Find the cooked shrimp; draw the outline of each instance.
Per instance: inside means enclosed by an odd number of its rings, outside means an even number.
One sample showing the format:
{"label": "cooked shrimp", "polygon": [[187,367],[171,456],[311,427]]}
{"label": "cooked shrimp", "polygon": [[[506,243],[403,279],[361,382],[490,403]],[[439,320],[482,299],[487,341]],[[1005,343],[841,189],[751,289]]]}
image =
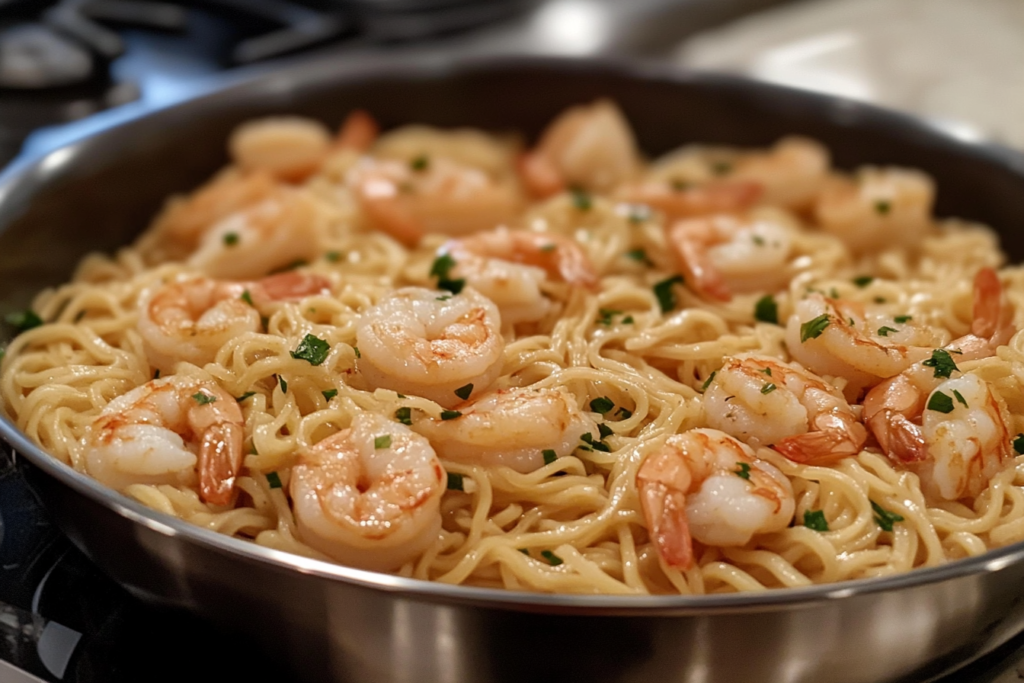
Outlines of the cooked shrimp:
{"label": "cooked shrimp", "polygon": [[425,233],[463,234],[492,229],[511,220],[516,214],[521,203],[518,189],[509,181],[497,180],[480,170],[443,157],[424,157],[408,162],[366,158],[349,172],[348,182],[354,189],[362,209],[370,223],[408,246],[414,246]]}
{"label": "cooked shrimp", "polygon": [[754,205],[762,195],[762,187],[756,183],[743,181],[710,181],[697,184],[682,184],[669,181],[648,180],[637,184],[625,186],[616,193],[616,198],[629,203],[647,205],[665,214],[670,220],[745,210]]}
{"label": "cooked shrimp", "polygon": [[185,263],[215,278],[234,279],[256,278],[296,262],[315,258],[322,250],[320,244],[325,218],[323,210],[311,196],[302,191],[289,188],[279,188],[261,202],[227,216],[208,229],[202,237],[198,248]]}
{"label": "cooked shrimp", "polygon": [[792,246],[791,231],[779,221],[766,218],[740,218],[728,215],[716,215],[703,218],[695,218],[679,221],[667,227],[667,239],[685,276],[686,283],[703,296],[721,301],[729,301],[733,292],[772,291],[786,283],[790,276],[786,269]]}
{"label": "cooked shrimp", "polygon": [[556,277],[568,283],[592,289],[597,284],[597,275],[592,264],[580,245],[574,240],[560,236],[500,228],[494,231],[480,233],[446,243],[438,253],[452,257],[454,264],[448,272],[448,278],[461,279],[495,303],[505,324],[536,321],[544,317],[550,310],[550,301],[542,294],[540,286],[547,276]]}
{"label": "cooked shrimp", "polygon": [[837,176],[830,180],[819,196],[814,209],[817,222],[823,230],[837,236],[852,250],[859,253],[882,249],[891,246],[911,246],[918,243],[932,225],[931,214],[935,191],[934,183],[926,174],[913,170],[897,168],[869,168],[860,169],[855,179]]}
{"label": "cooked shrimp", "polygon": [[204,502],[216,505],[228,505],[233,501],[235,478],[241,466],[244,429],[242,413],[235,399],[212,381],[178,375],[151,381],[111,401],[91,424],[83,440],[86,469],[91,476],[108,486],[121,491],[133,484],[166,485],[197,487]]}
{"label": "cooked shrimp", "polygon": [[522,157],[520,164],[521,176],[529,191],[536,196],[546,197],[572,187],[599,192],[606,192],[631,177],[637,169],[639,160],[635,138],[626,119],[615,104],[607,100],[600,100],[590,105],[573,107],[565,111],[548,126],[536,147]]}
{"label": "cooked shrimp", "polygon": [[501,323],[500,314],[492,302],[469,287],[456,295],[415,287],[408,287],[394,291],[360,316],[356,328],[356,338],[359,351],[358,369],[364,378],[374,386],[428,398],[447,408],[485,392],[500,374],[503,359],[504,341],[500,333]]}
{"label": "cooked shrimp", "polygon": [[768,151],[751,152],[740,155],[734,162],[728,173],[729,180],[753,182],[762,188],[761,199],[764,203],[799,210],[808,207],[817,197],[825,182],[830,163],[828,150],[815,140],[799,137],[787,137],[780,140]]}
{"label": "cooked shrimp", "polygon": [[507,466],[519,472],[531,472],[545,464],[544,450],[554,451],[555,457],[570,455],[582,442],[580,437],[589,433],[593,439],[600,439],[596,425],[590,417],[581,411],[572,395],[561,389],[515,388],[495,391],[484,395],[470,404],[460,408],[461,416],[446,420],[421,420],[412,425],[415,430],[427,437],[443,458],[488,467]]}
{"label": "cooked shrimp", "polygon": [[269,301],[292,300],[330,291],[330,282],[319,276],[287,272],[252,282],[230,282],[201,277],[177,281],[155,287],[142,294],[138,330],[145,344],[147,357],[152,365],[164,372],[170,372],[180,360],[201,366],[212,361],[221,347],[242,333],[262,331],[259,309]]}
{"label": "cooked shrimp", "polygon": [[647,456],[638,470],[636,481],[643,514],[653,543],[662,560],[671,568],[689,569],[694,563],[692,539],[711,546],[743,546],[756,534],[777,531],[786,528],[792,519],[795,507],[794,495],[789,480],[771,464],[757,459],[750,447],[720,431],[712,429],[695,429],[669,437],[665,444]]}
{"label": "cooked shrimp", "polygon": [[372,146],[379,134],[379,126],[375,119],[367,112],[363,110],[354,110],[345,119],[334,141],[334,147],[342,149],[347,149],[359,152],[365,152]]}
{"label": "cooked shrimp", "polygon": [[322,123],[308,118],[289,116],[257,119],[242,124],[233,131],[229,141],[229,148],[232,158],[242,169],[266,171],[276,178],[287,181],[301,180],[316,171],[330,150],[331,138],[329,130]]}
{"label": "cooked shrimp", "polygon": [[866,440],[867,433],[858,416],[836,388],[797,364],[784,362],[768,356],[743,355],[726,358],[723,367],[717,371],[704,396],[704,407],[708,425],[740,439],[755,448],[770,446],[792,460],[799,462],[826,462],[857,454]]}
{"label": "cooked shrimp", "polygon": [[445,490],[445,473],[428,441],[400,424],[372,413],[358,413],[349,427],[319,442],[301,454],[299,464],[292,468],[290,486],[299,539],[345,565],[379,571],[393,571],[423,551],[437,539],[441,526],[440,502]]}

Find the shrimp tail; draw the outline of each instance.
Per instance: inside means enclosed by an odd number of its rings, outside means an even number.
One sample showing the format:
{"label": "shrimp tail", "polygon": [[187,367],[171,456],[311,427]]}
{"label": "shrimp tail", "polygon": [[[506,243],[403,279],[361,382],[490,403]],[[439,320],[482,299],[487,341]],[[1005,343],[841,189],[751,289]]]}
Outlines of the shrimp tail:
{"label": "shrimp tail", "polygon": [[232,504],[235,492],[235,481],[242,464],[242,446],[244,435],[241,425],[230,423],[220,423],[212,426],[203,433],[200,447],[199,460],[200,496],[206,503],[222,506]]}
{"label": "shrimp tail", "polygon": [[555,165],[547,155],[537,152],[523,154],[518,158],[517,166],[520,177],[525,187],[530,194],[539,198],[546,198],[554,195],[566,189],[566,181]]}
{"label": "shrimp tail", "polygon": [[679,569],[689,569],[695,564],[691,536],[685,510],[685,491],[691,486],[692,476],[673,449],[668,449],[645,459],[636,475],[642,510],[653,542],[661,558],[668,566]]}
{"label": "shrimp tail", "polygon": [[728,302],[733,297],[722,275],[712,263],[709,257],[705,240],[692,238],[697,227],[693,221],[679,221],[668,230],[669,242],[675,249],[677,258],[691,287],[696,291],[717,301]]}
{"label": "shrimp tail", "polygon": [[1015,332],[1013,324],[1013,308],[1004,295],[1002,286],[995,271],[991,268],[982,268],[977,274],[974,281],[973,314],[971,334],[989,341],[991,348],[1006,344]]}
{"label": "shrimp tail", "polygon": [[827,464],[859,453],[867,438],[867,431],[865,427],[848,416],[835,413],[823,413],[814,420],[813,429],[806,433],[784,438],[772,447],[791,461],[809,464]]}
{"label": "shrimp tail", "polygon": [[916,387],[906,375],[902,374],[887,380],[869,391],[864,401],[864,420],[879,443],[883,451],[890,457],[906,463],[923,461],[927,455],[927,448],[921,426],[913,422],[912,418],[920,415],[924,406],[924,393]]}
{"label": "shrimp tail", "polygon": [[372,146],[379,134],[379,126],[375,119],[365,110],[354,110],[346,118],[339,131],[334,143],[337,148],[350,149],[360,152],[365,152]]}
{"label": "shrimp tail", "polygon": [[291,271],[265,277],[258,281],[252,288],[273,301],[297,301],[308,296],[330,293],[330,281],[322,276]]}

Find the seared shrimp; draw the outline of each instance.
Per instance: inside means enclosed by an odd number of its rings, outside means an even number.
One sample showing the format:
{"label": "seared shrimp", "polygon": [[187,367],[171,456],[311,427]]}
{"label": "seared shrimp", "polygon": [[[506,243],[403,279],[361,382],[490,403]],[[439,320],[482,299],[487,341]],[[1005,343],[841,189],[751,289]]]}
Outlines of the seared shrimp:
{"label": "seared shrimp", "polygon": [[289,272],[267,277],[255,282],[228,282],[202,277],[177,281],[155,287],[142,295],[138,329],[145,343],[147,356],[151,364],[165,372],[171,371],[177,362],[186,361],[200,366],[212,361],[223,345],[240,334],[262,330],[259,308],[269,301],[292,300],[330,291],[330,282],[319,276]]}
{"label": "seared shrimp", "polygon": [[330,150],[331,144],[330,131],[320,122],[304,117],[289,116],[264,118],[249,121],[239,126],[233,131],[229,141],[229,148],[233,161],[245,170],[258,170],[267,172],[279,179],[287,181],[299,181],[316,171]]}
{"label": "seared shrimp", "polygon": [[503,359],[504,341],[500,333],[501,323],[500,314],[493,303],[470,287],[455,295],[421,288],[409,287],[394,291],[360,316],[355,330],[359,353],[358,370],[371,385],[428,398],[447,408],[486,391],[500,374]]}
{"label": "seared shrimp", "polygon": [[669,220],[746,210],[755,204],[762,195],[762,187],[756,183],[744,181],[710,181],[697,184],[675,184],[668,180],[651,180],[626,186],[616,193],[616,198],[629,203],[647,205],[665,214]]}
{"label": "seared shrimp", "polygon": [[668,226],[666,232],[669,243],[684,274],[686,283],[703,296],[720,301],[729,301],[733,292],[773,291],[788,281],[787,264],[791,251],[792,241],[790,230],[778,221],[765,218],[738,218],[727,214],[679,221]]}
{"label": "seared shrimp", "polygon": [[436,540],[441,527],[440,502],[445,490],[445,472],[427,440],[400,424],[372,413],[358,413],[350,427],[324,439],[300,454],[299,464],[292,468],[290,486],[299,539],[345,565],[379,571],[391,571],[417,556]]}
{"label": "seared shrimp", "polygon": [[572,187],[599,192],[606,192],[631,177],[638,167],[638,154],[634,135],[622,113],[615,104],[607,100],[600,100],[592,104],[570,108],[553,121],[543,133],[537,146],[522,158],[520,166],[521,175],[526,186],[534,196],[546,197]]}
{"label": "seared shrimp", "polygon": [[726,358],[723,367],[717,371],[704,396],[705,413],[708,425],[740,439],[755,448],[770,446],[792,460],[799,462],[826,462],[857,454],[864,444],[868,433],[858,416],[835,387],[796,364],[783,362],[769,356],[744,355]]}
{"label": "seared shrimp", "polygon": [[511,182],[496,180],[483,171],[443,157],[423,157],[412,162],[374,159],[365,159],[350,171],[348,182],[353,188],[363,211],[371,225],[409,246],[415,245],[425,233],[462,234],[491,229],[512,219],[518,210],[521,202],[518,190]]}
{"label": "seared shrimp", "polygon": [[542,294],[540,286],[547,276],[556,277],[570,284],[591,288],[597,285],[597,275],[588,257],[579,244],[573,240],[560,236],[500,228],[495,231],[480,233],[462,239],[449,241],[440,250],[441,256],[446,254],[454,260],[454,265],[449,272],[448,278],[461,279],[495,303],[505,324],[536,321],[544,317],[550,310],[550,301]]}
{"label": "seared shrimp", "polygon": [[728,172],[729,180],[753,182],[763,188],[761,198],[764,203],[796,210],[804,209],[813,202],[824,185],[830,162],[828,150],[815,140],[799,137],[787,137],[780,140],[768,151],[746,153],[737,158]]}
{"label": "seared shrimp", "polygon": [[890,246],[910,246],[918,243],[931,227],[931,213],[935,191],[934,182],[925,174],[914,170],[895,168],[869,168],[860,169],[855,179],[839,176],[832,179],[821,193],[815,205],[815,216],[818,224],[825,231],[837,236],[854,252],[862,253]]}
{"label": "seared shrimp", "polygon": [[787,477],[769,463],[757,459],[750,447],[720,431],[712,429],[695,429],[669,437],[665,444],[645,458],[636,475],[636,483],[643,513],[651,538],[660,557],[670,568],[689,569],[694,563],[692,539],[711,546],[744,546],[756,534],[783,530],[792,520],[795,507],[793,491]]}
{"label": "seared shrimp", "polygon": [[302,191],[289,188],[280,188],[262,201],[225,217],[207,230],[200,240],[199,247],[185,263],[213,277],[229,279],[255,278],[299,261],[314,259],[321,251],[320,241],[325,219],[323,210],[311,196]]}
{"label": "seared shrimp", "polygon": [[242,413],[235,399],[212,381],[176,375],[151,381],[111,401],[91,424],[83,440],[86,470],[95,479],[117,490],[123,490],[132,484],[167,485],[197,487],[204,502],[216,505],[229,505],[234,497],[234,481],[241,466],[244,429]]}
{"label": "seared shrimp", "polygon": [[581,437],[587,433],[598,440],[597,427],[591,418],[580,410],[573,396],[560,389],[515,388],[495,391],[484,395],[468,406],[460,407],[461,416],[445,420],[421,420],[412,425],[415,430],[427,437],[443,458],[488,467],[507,466],[519,472],[531,472],[545,464],[544,450],[553,451],[556,458],[571,454],[582,442]]}

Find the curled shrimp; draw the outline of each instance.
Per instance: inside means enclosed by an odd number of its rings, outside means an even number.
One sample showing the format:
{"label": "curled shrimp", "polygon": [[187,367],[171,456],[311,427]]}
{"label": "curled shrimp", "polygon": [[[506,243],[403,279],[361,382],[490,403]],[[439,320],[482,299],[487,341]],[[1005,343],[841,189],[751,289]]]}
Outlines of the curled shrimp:
{"label": "curled shrimp", "polygon": [[756,204],[763,191],[758,183],[743,181],[709,181],[696,184],[681,184],[666,180],[651,180],[626,186],[616,193],[616,198],[629,203],[647,205],[663,213],[671,220],[746,210]]}
{"label": "curled shrimp", "polygon": [[835,387],[796,364],[783,362],[769,356],[744,355],[726,358],[722,368],[717,371],[704,396],[704,407],[708,425],[740,439],[754,448],[771,446],[792,461],[818,463],[827,462],[859,453],[867,437],[867,431],[850,405]]}
{"label": "curled shrimp", "polygon": [[232,339],[244,333],[262,331],[260,309],[271,301],[295,300],[330,291],[330,282],[321,276],[287,272],[252,282],[231,282],[202,277],[180,280],[154,287],[142,295],[137,329],[143,339],[150,364],[164,372],[171,371],[179,360],[201,366],[213,360],[221,347]]}
{"label": "curled shrimp", "polygon": [[778,531],[788,526],[794,514],[795,502],[790,482],[776,467],[756,458],[752,449],[733,437],[715,429],[695,429],[670,437],[663,445],[645,458],[635,477],[643,513],[651,538],[660,557],[670,567],[689,570],[694,564],[693,540],[712,546],[744,546],[755,534]]}
{"label": "curled shrimp", "polygon": [[330,150],[332,137],[326,126],[312,119],[294,116],[255,119],[242,124],[233,131],[229,140],[229,148],[233,161],[243,169],[264,171],[281,180],[290,181],[302,180],[316,171]]}
{"label": "curled shrimp", "polygon": [[828,150],[821,144],[811,139],[793,136],[780,139],[770,150],[750,152],[739,155],[733,162],[728,175],[733,182],[752,182],[762,188],[761,200],[766,204],[798,210],[808,207],[817,197],[825,183],[830,163]]}
{"label": "curled shrimp", "polygon": [[686,283],[703,296],[720,301],[730,301],[733,292],[771,291],[788,281],[787,263],[792,249],[791,230],[769,217],[755,217],[741,218],[729,215],[716,215],[682,220],[667,226],[666,233],[668,241],[685,276]]}
{"label": "curled shrimp", "polygon": [[540,320],[551,310],[551,303],[541,292],[541,285],[548,276],[558,278],[570,284],[593,289],[597,283],[597,274],[587,255],[576,241],[562,236],[500,228],[494,231],[486,232],[451,241],[441,247],[439,254],[451,256],[455,265],[450,269],[448,277],[462,279],[497,305],[504,323],[509,325]]}
{"label": "curled shrimp", "polygon": [[837,236],[854,252],[862,253],[892,246],[911,246],[920,242],[931,226],[931,213],[935,192],[934,184],[930,177],[920,171],[897,168],[865,168],[860,170],[854,179],[838,176],[831,179],[819,196],[814,208],[816,221],[823,230]]}
{"label": "curled shrimp", "polygon": [[494,178],[483,171],[444,157],[423,157],[409,161],[366,158],[349,172],[348,182],[355,192],[361,208],[371,225],[410,247],[415,245],[425,233],[463,234],[492,229],[511,220],[516,214],[521,203],[518,189],[510,182]]}
{"label": "curled shrimp", "polygon": [[535,196],[546,197],[572,187],[601,192],[609,191],[633,175],[638,165],[638,154],[634,134],[620,109],[612,101],[600,100],[592,104],[573,107],[565,111],[545,129],[536,147],[521,158],[520,172],[527,189]]}
{"label": "curled shrimp", "polygon": [[244,426],[242,414],[235,399],[212,381],[177,375],[151,381],[111,401],[91,424],[83,440],[86,470],[92,477],[112,488],[122,490],[133,484],[197,486],[202,500],[213,505],[228,505],[233,501],[235,479],[241,466]]}
{"label": "curled shrimp", "polygon": [[599,439],[596,425],[590,417],[581,411],[572,395],[561,389],[512,388],[491,392],[460,408],[461,415],[452,419],[417,421],[412,427],[428,438],[441,457],[455,461],[491,467],[505,466],[520,472],[530,472],[546,464],[544,450],[553,451],[556,458],[571,454],[582,442],[581,437],[586,434]]}
{"label": "curled shrimp", "polygon": [[361,374],[371,385],[428,398],[447,408],[486,391],[500,374],[503,359],[504,341],[500,333],[501,323],[500,314],[492,302],[469,287],[456,295],[421,288],[407,287],[395,291],[361,314],[356,326],[356,336],[360,357],[357,364]]}
{"label": "curled shrimp", "polygon": [[365,152],[371,147],[378,137],[380,128],[375,119],[367,112],[363,110],[354,110],[345,119],[333,143],[336,148],[352,150],[358,152]]}
{"label": "curled shrimp", "polygon": [[320,244],[326,217],[323,209],[314,198],[300,190],[281,187],[264,200],[224,217],[202,235],[197,249],[186,261],[187,265],[216,278],[239,279],[260,277],[276,269],[314,258],[321,252]]}
{"label": "curled shrimp", "polygon": [[440,502],[445,490],[445,472],[429,442],[403,425],[370,413],[358,413],[349,427],[317,443],[300,454],[299,464],[292,468],[289,484],[299,539],[345,565],[380,571],[394,570],[423,551],[437,539],[441,526]]}

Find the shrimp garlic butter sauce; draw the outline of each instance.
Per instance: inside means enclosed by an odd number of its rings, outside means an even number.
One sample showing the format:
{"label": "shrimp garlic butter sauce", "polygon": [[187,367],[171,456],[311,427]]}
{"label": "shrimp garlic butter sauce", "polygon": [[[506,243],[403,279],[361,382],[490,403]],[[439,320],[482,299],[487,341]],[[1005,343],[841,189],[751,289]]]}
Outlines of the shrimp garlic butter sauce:
{"label": "shrimp garlic butter sauce", "polygon": [[564,111],[531,147],[514,135],[410,126],[382,133],[369,113],[355,111],[334,130],[323,123],[287,116],[247,122],[227,142],[233,163],[189,196],[173,198],[133,246],[84,258],[70,283],[39,294],[2,360],[3,409],[27,435],[68,465],[164,513],[268,547],[339,563],[440,582],[548,592],[698,594],[790,587],[885,575],[948,562],[1024,539],[1024,290],[1024,270],[1005,266],[995,235],[983,226],[933,216],[934,183],[919,170],[892,168],[832,169],[827,150],[813,140],[790,136],[763,150],[686,145],[655,160],[645,158],[617,105],[603,101]]}

